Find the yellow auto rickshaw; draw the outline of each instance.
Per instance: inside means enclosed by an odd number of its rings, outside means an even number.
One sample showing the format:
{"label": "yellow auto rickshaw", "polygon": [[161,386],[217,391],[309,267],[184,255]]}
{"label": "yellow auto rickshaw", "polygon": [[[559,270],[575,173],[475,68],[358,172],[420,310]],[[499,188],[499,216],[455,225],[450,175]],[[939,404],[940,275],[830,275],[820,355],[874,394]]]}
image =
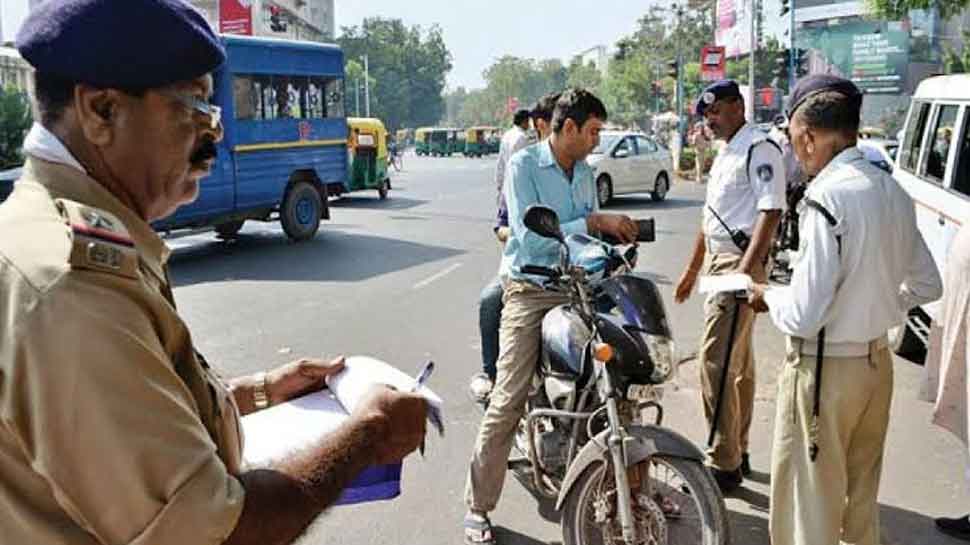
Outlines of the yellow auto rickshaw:
{"label": "yellow auto rickshaw", "polygon": [[390,181],[388,167],[387,131],[380,119],[370,118],[348,118],[348,148],[351,153],[351,162],[347,181],[344,185],[346,192],[367,189],[377,189],[380,199],[386,199],[390,188]]}

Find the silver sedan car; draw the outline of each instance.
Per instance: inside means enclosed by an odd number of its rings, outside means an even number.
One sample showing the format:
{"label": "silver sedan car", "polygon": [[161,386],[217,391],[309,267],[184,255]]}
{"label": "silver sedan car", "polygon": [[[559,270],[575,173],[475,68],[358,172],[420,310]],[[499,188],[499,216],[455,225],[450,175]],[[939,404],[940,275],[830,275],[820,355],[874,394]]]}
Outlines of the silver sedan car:
{"label": "silver sedan car", "polygon": [[618,131],[603,131],[600,135],[600,144],[586,160],[593,167],[597,188],[598,198],[600,206],[604,206],[615,196],[626,194],[648,192],[656,202],[664,200],[670,187],[672,160],[671,151],[650,137],[641,133]]}

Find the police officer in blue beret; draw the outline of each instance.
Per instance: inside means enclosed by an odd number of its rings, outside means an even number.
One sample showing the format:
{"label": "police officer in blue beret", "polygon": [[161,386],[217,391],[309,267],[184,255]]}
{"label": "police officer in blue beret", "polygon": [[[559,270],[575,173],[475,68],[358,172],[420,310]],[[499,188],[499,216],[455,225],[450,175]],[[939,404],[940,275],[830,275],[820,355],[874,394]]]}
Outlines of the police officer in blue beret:
{"label": "police officer in blue beret", "polygon": [[17,36],[17,48],[34,69],[36,123],[25,140],[25,172],[0,210],[0,471],[0,523],[5,544],[68,543],[78,545],[137,543],[160,545],[289,543],[368,465],[398,461],[423,441],[426,406],[421,397],[375,388],[340,430],[269,468],[243,468],[239,416],[323,387],[325,378],[341,368],[341,361],[300,360],[270,371],[224,383],[195,350],[190,333],[176,311],[166,264],[168,249],[149,224],[197,198],[199,180],[210,171],[223,132],[219,109],[211,103],[213,75],[226,59],[223,45],[200,14],[181,0],[51,0],[34,8]]}
{"label": "police officer in blue beret", "polygon": [[917,227],[913,199],[887,174],[867,161],[856,145],[864,94],[850,81],[832,75],[814,75],[801,79],[793,89],[788,110],[790,141],[804,171],[812,177],[801,205],[800,247],[789,287],[768,290],[762,285],[755,286],[751,304],[759,311],[767,310],[774,324],[787,336],[787,355],[780,372],[772,458],[770,535],[773,545],[880,544],[878,490],[892,395],[893,363],[886,336],[887,330],[903,321],[909,309],[936,300],[943,290],[939,272]]}
{"label": "police officer in blue beret", "polygon": [[[696,110],[705,120],[715,137],[727,142],[712,165],[700,232],[697,236],[692,255],[675,289],[675,300],[680,304],[688,299],[706,258],[708,276],[742,272],[757,280],[766,278],[764,264],[781,215],[786,208],[784,167],[781,150],[767,135],[745,121],[745,108],[738,85],[732,80],[722,80],[707,87],[697,101]],[[726,493],[737,488],[751,471],[748,448],[755,390],[755,363],[752,334],[755,317],[750,306],[740,304],[726,293],[709,295],[704,305],[705,325],[698,356],[700,366],[704,407],[713,440],[708,452],[711,471],[722,491]]]}

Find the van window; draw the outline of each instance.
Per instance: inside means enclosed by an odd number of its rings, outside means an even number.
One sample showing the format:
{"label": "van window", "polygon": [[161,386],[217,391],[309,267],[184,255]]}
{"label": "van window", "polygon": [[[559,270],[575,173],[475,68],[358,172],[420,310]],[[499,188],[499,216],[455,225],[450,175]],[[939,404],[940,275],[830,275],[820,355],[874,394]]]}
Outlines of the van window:
{"label": "van window", "polygon": [[316,76],[311,77],[276,75],[234,75],[233,87],[235,118],[247,120],[270,120],[280,118],[322,119],[330,117],[344,117],[342,79]]}
{"label": "van window", "polygon": [[924,130],[927,120],[930,107],[930,104],[923,102],[914,102],[910,114],[901,150],[900,165],[906,170],[915,173],[920,157]]}
{"label": "van window", "polygon": [[953,141],[954,132],[959,106],[955,105],[940,105],[939,113],[934,131],[930,133],[929,150],[926,163],[924,177],[933,183],[943,183],[950,147]]}
{"label": "van window", "polygon": [[970,196],[970,115],[964,114],[965,119],[962,140],[957,158],[956,172],[952,188],[956,191],[966,195]]}

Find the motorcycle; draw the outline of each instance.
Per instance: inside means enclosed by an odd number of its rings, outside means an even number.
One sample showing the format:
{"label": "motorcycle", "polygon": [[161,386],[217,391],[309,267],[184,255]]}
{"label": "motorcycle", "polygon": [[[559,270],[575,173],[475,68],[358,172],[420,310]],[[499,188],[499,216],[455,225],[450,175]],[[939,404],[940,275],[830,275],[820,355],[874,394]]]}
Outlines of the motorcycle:
{"label": "motorcycle", "polygon": [[536,204],[528,209],[523,222],[531,231],[560,243],[560,266],[554,267],[525,266],[522,272],[547,279],[545,288],[569,295],[569,302],[550,310],[543,320],[541,354],[525,411],[516,432],[515,447],[524,458],[509,461],[513,473],[537,496],[555,500],[561,519],[564,545],[658,545],[662,544],[723,545],[728,543],[728,523],[723,499],[710,472],[704,467],[704,454],[684,436],[662,426],[663,413],[661,385],[672,377],[675,367],[673,342],[659,290],[651,280],[631,274],[637,257],[637,246],[621,249],[585,235],[562,236],[556,212]]}

